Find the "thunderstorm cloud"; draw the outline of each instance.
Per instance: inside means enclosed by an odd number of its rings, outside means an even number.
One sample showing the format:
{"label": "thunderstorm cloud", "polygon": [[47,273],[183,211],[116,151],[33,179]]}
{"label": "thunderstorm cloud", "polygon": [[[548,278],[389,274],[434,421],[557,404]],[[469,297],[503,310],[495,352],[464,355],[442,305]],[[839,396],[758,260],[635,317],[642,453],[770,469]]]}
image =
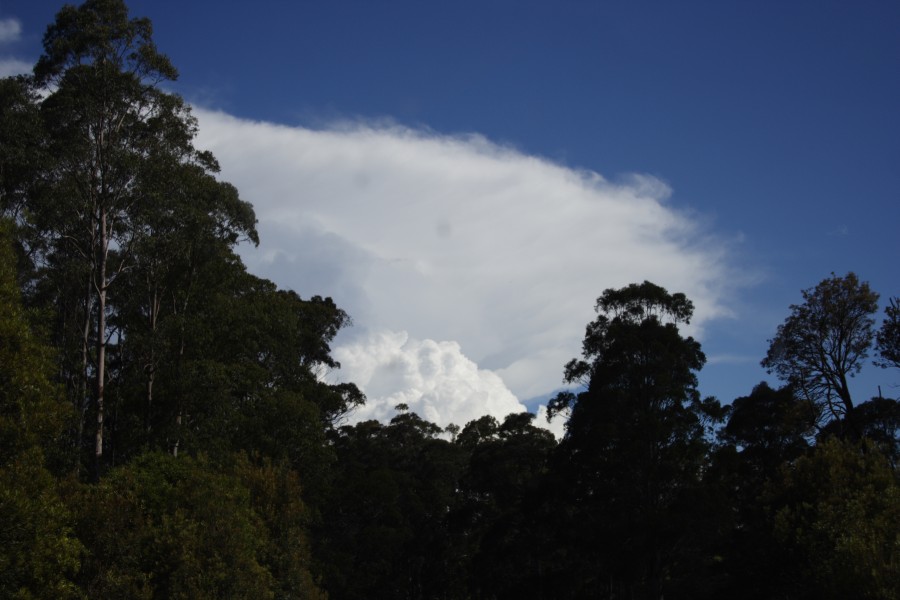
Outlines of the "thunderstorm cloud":
{"label": "thunderstorm cloud", "polygon": [[389,124],[341,123],[322,130],[243,120],[218,112],[199,109],[199,147],[211,150],[221,160],[223,178],[235,184],[256,209],[261,240],[259,248],[243,248],[242,255],[251,270],[305,296],[328,295],[353,316],[355,325],[336,339],[336,355],[345,368],[329,376],[357,382],[370,399],[357,418],[388,418],[399,401],[441,425],[461,424],[488,413],[499,418],[562,386],[562,366],[580,352],[580,342],[597,296],[605,289],[648,280],[689,295],[697,308],[690,334],[701,335],[704,323],[728,314],[729,270],[725,245],[710,236],[698,221],[670,204],[670,187],[654,177],[634,175],[610,181],[596,172],[573,169],[473,135],[446,135]]}

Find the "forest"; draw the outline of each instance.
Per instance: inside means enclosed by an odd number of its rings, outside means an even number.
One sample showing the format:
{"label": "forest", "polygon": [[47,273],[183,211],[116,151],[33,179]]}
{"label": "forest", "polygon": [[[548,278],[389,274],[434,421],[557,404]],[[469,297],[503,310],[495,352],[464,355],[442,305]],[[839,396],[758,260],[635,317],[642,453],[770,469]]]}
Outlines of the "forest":
{"label": "forest", "polygon": [[557,440],[527,412],[442,428],[399,405],[391,422],[348,423],[347,417],[367,399],[355,385],[327,383],[320,372],[338,367],[329,346],[351,317],[329,297],[303,297],[248,272],[235,247],[259,242],[253,208],[220,175],[215,157],[193,145],[198,125],[184,99],[163,89],[178,71],[153,41],[151,21],[131,16],[122,0],[89,0],[60,10],[44,34],[42,55],[30,75],[0,79],[0,598],[500,599],[900,598],[900,404],[894,397],[853,398],[847,383],[870,355],[882,369],[900,369],[900,300],[893,296],[882,314],[878,294],[854,274],[829,275],[789,308],[761,363],[783,386],[761,383],[738,399],[703,398],[696,379],[706,360],[700,344],[679,329],[693,318],[692,300],[647,281],[599,291],[595,319],[585,326],[582,355],[559,368],[568,388],[551,399],[549,413],[567,421],[564,439]]}

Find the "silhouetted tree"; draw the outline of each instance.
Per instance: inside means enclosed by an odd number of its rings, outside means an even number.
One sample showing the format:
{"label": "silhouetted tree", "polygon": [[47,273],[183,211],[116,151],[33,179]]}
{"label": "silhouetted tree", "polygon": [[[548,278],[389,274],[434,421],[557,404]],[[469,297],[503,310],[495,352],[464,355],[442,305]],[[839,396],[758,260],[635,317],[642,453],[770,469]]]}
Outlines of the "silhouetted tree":
{"label": "silhouetted tree", "polygon": [[694,306],[682,293],[671,294],[649,281],[619,289],[607,289],[596,302],[598,317],[588,325],[583,344],[583,359],[570,361],[566,367],[566,382],[583,382],[584,392],[563,392],[549,404],[552,413],[571,408],[565,439],[560,444],[553,467],[559,469],[573,536],[573,596],[648,598],[661,598],[666,591],[681,588],[692,569],[682,565],[703,563],[696,555],[685,561],[709,532],[702,509],[706,500],[700,483],[709,447],[706,425],[723,415],[716,400],[701,400],[695,376],[706,360],[695,339],[682,337],[677,325],[690,322]]}
{"label": "silhouetted tree", "polygon": [[877,342],[877,350],[880,357],[879,365],[883,367],[891,367],[900,368],[900,299],[894,297],[889,299],[889,303],[885,310],[885,318],[876,336]]}
{"label": "silhouetted tree", "polygon": [[814,288],[803,291],[804,304],[791,306],[791,314],[778,329],[762,365],[781,379],[791,384],[800,396],[822,410],[825,418],[839,420],[848,424],[849,430],[859,435],[858,427],[854,423],[854,404],[849,387],[848,379],[859,372],[873,340],[873,315],[877,309],[878,294],[870,290],[867,282],[860,282],[853,272],[843,277],[833,276],[822,281]]}

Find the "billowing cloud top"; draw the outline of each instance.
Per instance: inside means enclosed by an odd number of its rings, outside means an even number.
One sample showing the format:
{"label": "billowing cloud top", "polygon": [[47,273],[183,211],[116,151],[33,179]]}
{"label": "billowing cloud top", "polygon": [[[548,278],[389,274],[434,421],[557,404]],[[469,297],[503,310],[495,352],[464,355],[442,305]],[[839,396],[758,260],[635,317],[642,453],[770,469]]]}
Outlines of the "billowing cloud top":
{"label": "billowing cloud top", "polygon": [[478,369],[475,363],[465,357],[457,343],[410,340],[405,332],[377,332],[335,350],[335,358],[345,366],[343,376],[361,386],[372,399],[354,415],[356,419],[387,419],[394,415],[397,404],[404,403],[419,415],[443,426],[453,423],[466,423],[475,415],[489,414],[504,415],[526,410],[495,373]]}
{"label": "billowing cloud top", "polygon": [[516,398],[526,400],[559,388],[564,362],[578,354],[585,324],[593,318],[593,302],[604,289],[647,280],[687,294],[697,305],[693,334],[707,321],[725,314],[726,268],[723,246],[708,239],[693,221],[666,203],[671,190],[656,178],[635,175],[614,184],[594,172],[574,170],[491,142],[478,135],[448,136],[396,126],[353,123],[317,130],[241,120],[221,113],[199,110],[201,147],[211,149],[223,165],[223,173],[256,208],[262,242],[259,248],[242,252],[250,269],[304,295],[330,295],[353,316],[357,326],[339,338],[336,351],[349,379],[357,381],[375,406],[401,400],[439,424],[459,423],[490,413],[500,417],[521,408]]}

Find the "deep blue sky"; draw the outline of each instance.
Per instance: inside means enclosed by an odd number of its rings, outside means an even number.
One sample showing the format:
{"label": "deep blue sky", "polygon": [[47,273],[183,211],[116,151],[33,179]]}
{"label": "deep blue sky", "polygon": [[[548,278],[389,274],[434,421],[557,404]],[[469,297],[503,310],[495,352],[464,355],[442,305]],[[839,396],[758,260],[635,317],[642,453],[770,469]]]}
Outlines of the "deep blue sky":
{"label": "deep blue sky", "polygon": [[[132,0],[132,14],[152,18],[158,47],[170,56],[182,75],[176,89],[188,99],[244,118],[313,126],[339,119],[385,119],[446,134],[471,132],[571,167],[596,171],[611,179],[633,172],[652,174],[674,189],[670,203],[706,222],[711,230],[732,242],[732,265],[759,278],[735,303],[738,320],[715,322],[703,344],[707,353],[754,356],[756,361],[714,365],[701,378],[706,390],[729,401],[766,376],[758,364],[774,331],[804,290],[833,272],[855,271],[885,297],[900,294],[897,233],[900,212],[900,2],[759,1],[755,2],[421,1],[239,2]],[[39,52],[39,36],[60,5],[46,0],[0,1],[0,19],[13,16],[22,22],[23,38],[6,52],[31,61]],[[898,374],[869,369],[858,394],[864,397],[900,382]]]}

